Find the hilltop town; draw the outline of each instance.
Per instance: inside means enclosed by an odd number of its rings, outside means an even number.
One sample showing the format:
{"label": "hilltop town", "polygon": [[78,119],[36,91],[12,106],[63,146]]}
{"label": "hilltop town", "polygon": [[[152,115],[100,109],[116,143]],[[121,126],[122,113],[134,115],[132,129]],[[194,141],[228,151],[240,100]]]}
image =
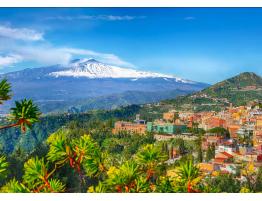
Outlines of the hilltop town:
{"label": "hilltop town", "polygon": [[[144,135],[147,133],[153,133],[156,140],[170,142],[174,139],[182,139],[186,141],[192,141],[200,139],[201,141],[202,162],[198,164],[202,171],[212,175],[217,172],[230,173],[236,174],[237,170],[244,164],[253,164],[255,168],[262,166],[262,112],[261,103],[255,102],[251,102],[244,106],[233,107],[232,104],[224,110],[217,112],[212,111],[206,112],[192,112],[171,110],[162,114],[162,118],[149,122],[140,119],[140,115],[138,114],[133,122],[121,121],[117,121],[112,131],[113,134],[126,133],[133,133]],[[169,164],[181,158],[184,153],[181,153],[181,150],[169,146]],[[197,155],[197,153],[193,151],[193,155]]]}

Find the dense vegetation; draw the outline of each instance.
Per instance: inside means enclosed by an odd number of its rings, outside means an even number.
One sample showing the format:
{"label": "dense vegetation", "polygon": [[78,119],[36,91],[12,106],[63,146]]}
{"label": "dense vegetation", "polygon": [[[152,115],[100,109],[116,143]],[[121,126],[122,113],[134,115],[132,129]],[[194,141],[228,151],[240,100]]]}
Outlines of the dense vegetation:
{"label": "dense vegetation", "polygon": [[[40,148],[30,155],[25,157],[22,153],[17,153],[7,157],[3,156],[0,159],[0,170],[1,180],[0,184],[2,192],[262,192],[262,168],[257,173],[251,164],[244,164],[240,170],[247,179],[242,182],[239,181],[239,172],[235,174],[227,174],[217,173],[217,175],[212,177],[201,172],[196,163],[206,160],[203,156],[203,152],[199,148],[199,140],[189,141],[181,139],[177,139],[166,142],[155,142],[153,135],[149,133],[145,136],[124,134],[115,135],[111,135],[110,121],[99,121],[92,125],[86,123],[80,127],[77,122],[72,122],[50,135]],[[172,154],[174,149],[179,151],[181,157],[175,161]],[[165,163],[168,159],[173,162]],[[89,127],[89,133],[86,132]]]}

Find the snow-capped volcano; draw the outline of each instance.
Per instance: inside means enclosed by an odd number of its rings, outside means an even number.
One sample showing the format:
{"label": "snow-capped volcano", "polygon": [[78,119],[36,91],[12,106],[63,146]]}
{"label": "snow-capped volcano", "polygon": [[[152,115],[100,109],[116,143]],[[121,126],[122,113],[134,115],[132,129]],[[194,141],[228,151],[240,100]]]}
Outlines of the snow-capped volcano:
{"label": "snow-capped volcano", "polygon": [[114,66],[108,65],[95,60],[96,59],[76,59],[71,62],[63,69],[62,70],[50,73],[49,75],[56,77],[77,77],[98,78],[131,78],[135,79],[142,78],[169,78],[174,79],[179,82],[188,83],[193,81],[186,80],[174,76],[158,73],[142,71],[134,70],[136,69],[125,68]]}
{"label": "snow-capped volcano", "polygon": [[[93,59],[76,59],[65,65],[58,64],[50,66],[46,66],[37,68],[27,68],[23,70],[8,73],[0,75],[0,80],[6,77],[11,84],[14,95],[12,100],[19,100],[23,98],[28,98],[32,99],[39,105],[42,112],[51,112],[73,107],[83,107],[88,109],[81,109],[82,112],[91,109],[110,109],[119,106],[131,104],[139,104],[156,102],[165,99],[173,98],[178,95],[182,95],[201,90],[209,85],[180,78],[174,76],[157,73],[141,71],[134,69],[123,68],[102,63]],[[10,102],[8,106],[7,102],[3,111],[8,111],[14,102]]]}

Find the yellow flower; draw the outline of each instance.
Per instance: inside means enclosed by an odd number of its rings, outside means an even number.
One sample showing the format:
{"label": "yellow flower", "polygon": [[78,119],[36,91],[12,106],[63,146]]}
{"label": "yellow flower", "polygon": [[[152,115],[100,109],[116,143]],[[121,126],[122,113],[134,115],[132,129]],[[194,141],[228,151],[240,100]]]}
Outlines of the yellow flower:
{"label": "yellow flower", "polygon": [[242,187],[240,191],[240,193],[250,193],[250,190],[248,188],[244,187]]}
{"label": "yellow flower", "polygon": [[111,166],[107,172],[107,174],[109,177],[116,174],[119,170],[117,168],[113,166]]}

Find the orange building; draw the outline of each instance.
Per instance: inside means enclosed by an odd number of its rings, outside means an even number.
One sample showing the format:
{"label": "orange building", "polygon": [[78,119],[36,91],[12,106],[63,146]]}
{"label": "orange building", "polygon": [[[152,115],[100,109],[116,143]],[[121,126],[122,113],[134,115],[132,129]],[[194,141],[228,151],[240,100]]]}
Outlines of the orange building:
{"label": "orange building", "polygon": [[146,130],[146,124],[133,123],[129,122],[121,121],[117,121],[114,126],[114,129],[112,131],[113,134],[117,134],[122,132],[131,133],[145,134]]}
{"label": "orange building", "polygon": [[253,141],[254,147],[255,147],[260,151],[262,152],[262,116],[258,116],[256,119],[255,127],[253,135]]}
{"label": "orange building", "polygon": [[226,126],[226,122],[225,120],[218,117],[211,117],[207,119],[206,119],[204,123],[203,122],[204,126],[204,129],[207,130],[217,127],[224,127]]}
{"label": "orange building", "polygon": [[227,128],[230,134],[230,137],[233,138],[237,138],[237,132],[240,128],[240,125],[228,125]]}
{"label": "orange building", "polygon": [[178,115],[178,113],[174,111],[170,111],[170,112],[163,113],[163,119],[167,121],[171,121],[170,122],[174,121],[175,115]]}
{"label": "orange building", "polygon": [[214,163],[221,164],[231,162],[233,161],[234,156],[226,152],[220,152],[216,154],[214,161]]}

